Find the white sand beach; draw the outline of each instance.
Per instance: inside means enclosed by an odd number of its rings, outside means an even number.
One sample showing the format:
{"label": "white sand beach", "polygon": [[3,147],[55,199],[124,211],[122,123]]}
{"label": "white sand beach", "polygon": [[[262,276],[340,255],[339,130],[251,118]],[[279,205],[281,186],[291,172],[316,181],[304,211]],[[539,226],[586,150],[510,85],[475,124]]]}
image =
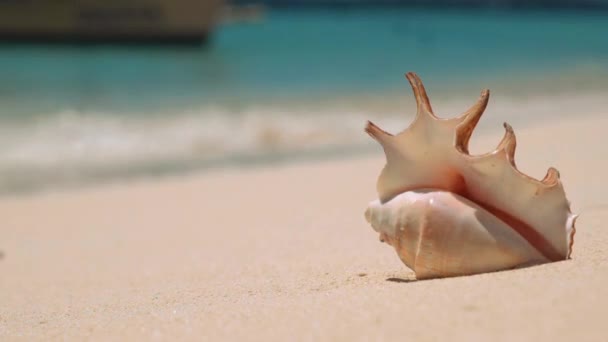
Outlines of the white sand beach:
{"label": "white sand beach", "polygon": [[[608,120],[603,107],[591,107],[578,117],[573,113],[557,113],[543,122],[525,125],[522,120],[513,126],[518,137],[517,163],[522,171],[541,179],[549,165],[558,168],[574,212],[580,213],[572,260],[511,271],[447,279],[417,281],[388,245],[382,244],[362,215],[368,202],[376,198],[375,181],[384,163],[380,147],[375,155],[336,160],[298,162],[282,165],[273,164],[245,169],[218,169],[191,175],[149,179],[0,199],[0,341],[98,340],[315,341],[600,341],[608,340],[608,203],[605,177],[608,172],[605,136]],[[494,148],[503,134],[495,132],[473,136],[474,153]]]}

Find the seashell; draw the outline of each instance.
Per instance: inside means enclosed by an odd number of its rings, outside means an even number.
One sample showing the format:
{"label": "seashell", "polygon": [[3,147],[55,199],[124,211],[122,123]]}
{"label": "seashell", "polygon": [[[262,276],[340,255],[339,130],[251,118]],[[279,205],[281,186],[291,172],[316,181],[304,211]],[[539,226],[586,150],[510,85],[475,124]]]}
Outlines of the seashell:
{"label": "seashell", "polygon": [[417,103],[417,114],[410,126],[397,135],[389,134],[371,122],[367,122],[366,132],[381,144],[386,156],[386,163],[377,182],[378,199],[370,203],[365,213],[366,219],[380,235],[380,240],[394,247],[402,262],[415,272],[417,279],[423,279],[467,275],[510,269],[568,259],[571,255],[577,215],[572,214],[557,169],[550,168],[543,180],[537,180],[518,171],[514,159],[516,140],[512,127],[505,122],[505,135],[494,151],[481,155],[469,155],[468,143],[474,128],[485,110],[489,97],[489,91],[484,89],[479,100],[468,110],[456,118],[442,119],[434,115],[425,89],[419,77],[412,72],[405,75],[412,87]]}

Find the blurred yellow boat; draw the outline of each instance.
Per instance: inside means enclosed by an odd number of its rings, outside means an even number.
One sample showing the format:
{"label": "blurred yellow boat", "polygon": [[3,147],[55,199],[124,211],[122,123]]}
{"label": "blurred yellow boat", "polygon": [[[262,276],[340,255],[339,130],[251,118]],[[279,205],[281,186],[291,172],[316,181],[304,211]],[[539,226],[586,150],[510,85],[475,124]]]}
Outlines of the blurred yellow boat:
{"label": "blurred yellow boat", "polygon": [[36,0],[2,0],[0,4],[0,39],[4,41],[8,40],[71,41],[136,41],[203,42],[207,40],[215,26],[222,7],[223,0],[58,0],[54,1]]}

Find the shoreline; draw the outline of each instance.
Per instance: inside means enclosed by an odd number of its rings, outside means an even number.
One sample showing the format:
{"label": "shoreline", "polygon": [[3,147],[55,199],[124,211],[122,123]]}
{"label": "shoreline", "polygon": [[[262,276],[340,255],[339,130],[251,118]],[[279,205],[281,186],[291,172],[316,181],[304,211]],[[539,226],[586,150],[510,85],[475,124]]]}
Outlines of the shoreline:
{"label": "shoreline", "polygon": [[[73,160],[71,165],[67,159],[64,166],[36,171],[19,168],[5,162],[0,183],[0,197],[23,196],[34,196],[39,192],[68,191],[117,183],[127,183],[137,179],[177,178],[199,173],[203,174],[217,170],[245,169],[337,159],[350,159],[375,155],[381,151],[363,132],[364,124],[368,119],[380,124],[390,132],[396,133],[407,126],[413,118],[415,107],[409,89],[405,88],[403,94],[391,101],[379,101],[394,109],[380,108],[376,110],[362,108],[350,115],[346,106],[339,109],[330,106],[326,108],[327,115],[318,114],[307,116],[288,114],[291,119],[274,117],[271,113],[256,124],[260,130],[250,132],[261,146],[252,149],[228,151],[214,155],[178,154],[170,158],[155,158],[135,160],[124,163],[119,160],[113,163],[97,164],[94,159],[87,163],[78,164],[78,159]],[[585,118],[603,114],[602,108],[608,108],[608,100],[599,93],[579,93],[568,97],[558,96],[535,96],[526,100],[502,96],[492,96],[485,112],[471,141],[471,153],[485,153],[489,148],[478,143],[491,133],[497,141],[502,137],[502,122],[509,122],[517,132],[523,128],[534,127],[555,119],[555,112],[563,113],[560,119],[576,122],[577,116]],[[433,103],[436,114],[441,117],[456,116],[475,102],[476,96],[469,99],[445,100],[440,98]],[[338,135],[333,138],[334,130],[338,130]]]}

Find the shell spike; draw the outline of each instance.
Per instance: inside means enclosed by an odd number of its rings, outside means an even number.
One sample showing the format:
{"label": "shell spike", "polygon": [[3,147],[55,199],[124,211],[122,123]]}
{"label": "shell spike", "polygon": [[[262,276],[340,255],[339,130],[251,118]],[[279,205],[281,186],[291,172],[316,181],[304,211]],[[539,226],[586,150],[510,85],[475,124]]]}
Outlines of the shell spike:
{"label": "shell spike", "polygon": [[489,100],[490,91],[486,89],[481,92],[481,96],[474,105],[457,118],[462,121],[457,128],[456,133],[456,148],[462,152],[467,154],[469,153],[468,148],[469,141],[473,131],[485,110]]}
{"label": "shell spike", "polygon": [[502,139],[497,148],[497,151],[504,151],[508,161],[515,167],[515,160],[514,158],[516,146],[516,139],[515,134],[513,128],[506,122],[502,124],[505,129],[505,133]]}
{"label": "shell spike", "polygon": [[435,117],[427,94],[424,86],[421,80],[417,74],[413,72],[409,72],[405,75],[411,86],[417,103],[417,117],[425,114],[430,116]]}
{"label": "shell spike", "polygon": [[548,186],[552,186],[557,184],[559,179],[560,179],[560,174],[558,170],[552,167],[550,167],[547,172],[546,176],[542,179],[542,183]]}
{"label": "shell spike", "polygon": [[365,128],[365,132],[369,135],[375,140],[379,142],[382,146],[385,146],[388,142],[393,136],[393,135],[385,131],[370,121],[368,121],[366,126]]}

